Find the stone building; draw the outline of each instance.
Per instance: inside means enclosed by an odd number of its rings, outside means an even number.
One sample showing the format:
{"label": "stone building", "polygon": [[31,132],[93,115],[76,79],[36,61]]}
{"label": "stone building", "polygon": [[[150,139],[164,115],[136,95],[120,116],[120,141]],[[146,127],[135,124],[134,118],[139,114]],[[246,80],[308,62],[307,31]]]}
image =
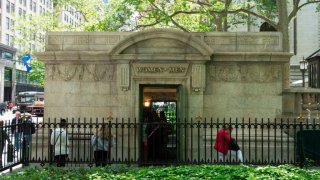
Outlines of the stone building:
{"label": "stone building", "polygon": [[110,114],[115,117],[123,118],[132,117],[139,118],[144,101],[149,100],[142,96],[145,88],[151,88],[175,89],[177,102],[177,112],[179,117],[193,117],[197,116],[206,117],[276,117],[282,114],[282,90],[288,86],[288,75],[289,61],[291,54],[282,52],[282,43],[281,34],[276,32],[254,33],[186,33],[178,31],[165,29],[158,29],[140,32],[123,32],[119,33],[97,32],[92,33],[82,32],[77,33],[55,32],[49,33],[47,37],[46,52],[36,54],[45,63],[46,71],[45,99],[46,99],[45,117],[103,118]]}
{"label": "stone building", "polygon": [[[97,119],[101,122],[102,118],[114,121],[124,118],[123,122],[133,121],[142,122],[146,115],[144,110],[150,102],[168,101],[176,103],[176,112],[177,122],[185,119],[188,123],[193,118],[202,122],[207,118],[242,118],[246,121],[250,118],[272,118],[281,117],[284,109],[288,114],[292,109],[283,107],[283,91],[289,87],[289,62],[291,54],[282,51],[282,37],[280,32],[234,33],[189,33],[168,29],[154,29],[140,32],[52,32],[47,34],[46,52],[38,53],[37,57],[45,63],[46,72],[45,97],[45,113],[44,122],[51,118],[76,118],[76,123],[85,122],[91,118]],[[261,142],[266,142],[266,138],[272,139],[273,146],[268,148],[269,152],[282,154],[282,149],[293,151],[293,139],[281,134],[281,138],[276,135],[276,130],[272,131],[271,135],[266,135],[260,130],[250,134],[250,130],[240,131],[238,140],[241,140],[245,156],[249,154],[249,162],[252,158],[263,157],[262,162],[269,153],[260,154],[264,150]],[[212,131],[204,129],[200,131],[192,128],[177,131],[175,135],[176,143],[176,153],[199,158],[207,154],[201,152],[211,151],[215,136]],[[118,146],[112,150],[112,157],[116,159],[133,157],[141,159],[141,150],[140,145],[142,137],[138,134],[144,130],[137,128],[123,128],[116,132]],[[75,144],[83,144],[72,150],[72,157],[78,158],[85,154],[89,157],[90,146],[81,139],[72,138]],[[73,129],[72,133],[80,131],[90,133],[89,130],[82,126],[77,129]],[[263,137],[255,140],[255,146],[249,146],[253,137]],[[290,99],[292,94],[286,91],[286,98]],[[282,146],[283,139],[287,142],[286,146]],[[281,150],[276,148],[281,143]],[[249,153],[253,150],[259,154]],[[39,140],[36,142],[48,142]]]}

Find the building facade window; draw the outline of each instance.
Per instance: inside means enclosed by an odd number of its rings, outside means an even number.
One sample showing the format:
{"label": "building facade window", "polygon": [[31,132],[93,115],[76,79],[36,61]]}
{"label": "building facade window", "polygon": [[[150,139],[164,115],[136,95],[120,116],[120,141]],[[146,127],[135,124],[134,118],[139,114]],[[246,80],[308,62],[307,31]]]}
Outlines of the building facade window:
{"label": "building facade window", "polygon": [[9,40],[9,34],[7,34],[6,33],[5,38],[6,45],[9,45],[10,41]]}
{"label": "building facade window", "polygon": [[6,25],[5,28],[6,26],[6,30],[9,30],[10,28],[10,18],[8,17],[6,17],[6,23],[5,21]]}
{"label": "building facade window", "polygon": [[7,1],[6,8],[7,13],[10,13],[10,1]]}
{"label": "building facade window", "polygon": [[13,3],[11,3],[11,13],[14,13],[15,11],[15,4]]}
{"label": "building facade window", "polygon": [[12,81],[12,69],[6,68],[5,69],[4,77],[5,81]]}
{"label": "building facade window", "polygon": [[14,38],[11,34],[10,37],[9,41],[11,47],[12,46],[13,48],[14,44]]}
{"label": "building facade window", "polygon": [[33,10],[36,14],[37,8],[36,3],[34,1],[33,3]]}
{"label": "building facade window", "polygon": [[13,60],[13,54],[9,52],[3,51],[1,55],[2,59],[11,60]]}
{"label": "building facade window", "polygon": [[10,29],[13,30],[14,28],[14,20],[12,18],[10,21]]}
{"label": "building facade window", "polygon": [[26,6],[26,0],[23,0],[23,4],[25,8]]}

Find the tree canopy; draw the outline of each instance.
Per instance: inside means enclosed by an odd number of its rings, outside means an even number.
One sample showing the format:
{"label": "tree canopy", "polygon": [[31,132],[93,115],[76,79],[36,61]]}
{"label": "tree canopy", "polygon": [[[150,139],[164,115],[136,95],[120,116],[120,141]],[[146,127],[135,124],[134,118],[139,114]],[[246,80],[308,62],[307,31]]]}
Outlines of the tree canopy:
{"label": "tree canopy", "polygon": [[[38,47],[44,47],[44,38],[40,38],[44,32],[61,30],[74,31],[132,31],[141,30],[149,28],[175,28],[187,32],[196,32],[229,31],[240,26],[253,25],[259,25],[266,23],[276,30],[282,32],[283,36],[283,52],[289,52],[289,24],[296,16],[298,11],[302,8],[310,4],[320,3],[320,0],[309,0],[305,1],[297,0],[290,1],[280,0],[110,0],[108,4],[104,4],[101,0],[94,0],[90,1],[84,0],[54,0],[55,10],[52,14],[47,14],[46,16],[32,17],[24,19],[17,19],[15,27],[17,31],[16,42],[29,47],[28,43],[37,41],[36,43]],[[62,11],[68,11],[73,14],[70,9],[64,7],[69,5],[72,6],[83,15],[84,21],[80,27],[74,28],[62,24],[57,21],[57,18]],[[35,70],[28,74],[32,77],[32,73],[37,73],[42,72]],[[292,7],[288,13],[288,3],[290,2]],[[28,52],[27,48],[23,53]],[[40,36],[38,38],[33,36]]]}

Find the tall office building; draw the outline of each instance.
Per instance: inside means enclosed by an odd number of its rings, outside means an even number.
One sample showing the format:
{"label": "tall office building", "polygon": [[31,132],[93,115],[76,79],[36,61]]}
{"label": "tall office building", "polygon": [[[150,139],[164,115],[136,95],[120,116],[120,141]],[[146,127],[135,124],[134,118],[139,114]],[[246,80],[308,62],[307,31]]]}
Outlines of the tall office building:
{"label": "tall office building", "polygon": [[0,44],[1,51],[0,76],[0,102],[14,100],[14,97],[17,92],[26,91],[41,91],[44,89],[27,80],[27,76],[26,67],[20,62],[18,62],[17,54],[22,51],[32,50],[30,51],[37,50],[37,45],[35,41],[31,41],[29,47],[24,47],[21,44],[15,43],[15,38],[18,32],[14,30],[15,19],[23,18],[29,15],[35,16],[38,15],[42,15],[48,12],[52,12],[53,8],[53,0],[0,0]]}
{"label": "tall office building", "polygon": [[[55,9],[54,4],[54,0],[0,0],[0,58],[0,102],[14,100],[16,93],[24,91],[43,91],[43,88],[27,80],[27,73],[26,68],[17,55],[22,52],[42,51],[44,47],[41,47],[39,41],[44,42],[45,33],[38,34],[34,33],[30,35],[30,39],[27,44],[20,43],[17,40],[20,32],[14,30],[15,22],[20,18],[24,18],[32,16],[41,16],[54,11]],[[57,17],[60,23],[64,26],[70,29],[78,27],[83,21],[83,17],[76,9],[69,5],[65,5],[62,9],[58,10],[62,12],[59,17]]]}

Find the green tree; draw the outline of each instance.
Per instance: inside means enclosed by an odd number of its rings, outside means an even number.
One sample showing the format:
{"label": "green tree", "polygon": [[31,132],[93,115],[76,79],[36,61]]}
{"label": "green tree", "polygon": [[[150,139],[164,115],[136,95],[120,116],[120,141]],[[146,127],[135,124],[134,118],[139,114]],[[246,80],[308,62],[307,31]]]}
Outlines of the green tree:
{"label": "green tree", "polygon": [[250,0],[246,1],[228,0],[120,0],[121,4],[134,12],[138,12],[136,29],[141,29],[157,27],[171,27],[180,29],[188,32],[193,31],[197,32],[202,31],[225,31],[238,25],[251,23],[258,19],[266,22],[272,26],[278,31],[282,32],[284,40],[283,46],[284,52],[289,52],[289,24],[292,19],[294,19],[298,11],[305,6],[314,3],[319,3],[320,1],[316,0],[300,1],[302,0],[294,0],[292,11],[288,12],[288,2],[284,0]]}
{"label": "green tree", "polygon": [[[105,6],[100,0],[93,0],[89,1],[85,0],[54,0],[54,12],[48,12],[44,15],[34,15],[18,16],[14,18],[15,23],[13,29],[15,32],[15,40],[14,42],[19,49],[18,58],[21,62],[23,56],[28,53],[32,55],[32,59],[31,64],[32,69],[30,73],[28,73],[28,79],[36,83],[41,86],[45,85],[44,84],[44,65],[33,56],[34,51],[40,52],[44,50],[45,46],[45,34],[50,31],[83,31],[85,26],[92,24],[97,24],[102,18]],[[58,18],[63,11],[67,11],[71,13],[79,13],[83,15],[84,20],[82,24],[75,28],[70,25],[59,22]],[[64,7],[69,7],[68,5],[74,6],[74,9]]]}

